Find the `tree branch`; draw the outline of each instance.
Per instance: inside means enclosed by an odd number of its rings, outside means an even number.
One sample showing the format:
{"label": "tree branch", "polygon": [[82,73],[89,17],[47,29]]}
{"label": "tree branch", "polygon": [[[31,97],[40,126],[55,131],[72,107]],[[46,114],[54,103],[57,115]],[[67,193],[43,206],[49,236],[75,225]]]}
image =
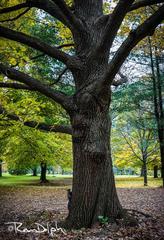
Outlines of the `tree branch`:
{"label": "tree branch", "polygon": [[110,49],[112,45],[116,35],[124,18],[130,7],[134,1],[135,0],[127,0],[125,5],[125,1],[123,0],[119,0],[119,1],[113,12],[108,16],[108,20],[105,29],[102,39],[100,39],[100,41],[94,51],[90,54],[89,59],[92,58],[93,58],[100,52],[104,49],[104,46],[108,46],[108,49]]}
{"label": "tree branch", "polygon": [[83,26],[80,20],[77,18],[76,17],[67,6],[64,1],[50,0],[26,0],[26,2],[21,4],[16,5],[11,7],[0,9],[0,14],[6,13],[14,11],[27,7],[35,7],[41,9],[45,11],[60,21],[69,28],[73,30],[75,28],[80,31],[83,30]]}
{"label": "tree branch", "polygon": [[71,126],[63,125],[48,125],[44,123],[38,123],[31,121],[28,121],[24,122],[24,125],[30,127],[45,131],[54,132],[58,132],[68,134],[70,134],[71,136],[72,132]]}
{"label": "tree branch", "polygon": [[67,48],[65,47],[70,47],[74,46],[74,43],[67,43],[57,46],[58,49]]}
{"label": "tree branch", "polygon": [[58,77],[55,81],[56,82],[54,82],[51,84],[49,85],[52,86],[58,83],[61,79],[63,75],[67,72],[68,68],[64,68],[61,73],[60,73]]}
{"label": "tree branch", "polygon": [[118,49],[110,63],[107,71],[102,81],[107,83],[107,82],[112,84],[112,82],[115,76],[119,70],[125,60],[128,56],[131,50],[144,38],[149,35],[153,35],[156,28],[164,19],[164,5],[162,5],[156,12],[143,23],[138,27],[137,26],[136,30],[131,31],[129,35],[126,40],[122,43],[121,47]]}
{"label": "tree branch", "polygon": [[65,125],[48,125],[44,123],[39,123],[32,121],[25,121],[24,123],[20,117],[14,114],[10,114],[6,112],[4,108],[0,105],[0,114],[2,114],[10,120],[17,121],[18,121],[22,122],[23,125],[26,126],[33,128],[35,128],[39,130],[51,132],[58,132],[68,134],[72,134],[72,130],[71,126]]}
{"label": "tree branch", "polygon": [[121,134],[125,140],[131,150],[134,155],[135,156],[141,161],[143,161],[141,157],[139,156],[138,155],[135,151],[132,145],[127,139],[126,135],[121,131],[120,130]]}
{"label": "tree branch", "polygon": [[[55,47],[58,49],[60,49],[73,46],[75,45],[73,43],[69,43],[67,44],[63,44]],[[41,57],[44,57],[46,55],[43,53],[41,54],[39,54],[35,56],[30,58],[31,61],[32,59],[32,61],[37,59]]]}
{"label": "tree branch", "polygon": [[25,8],[29,7],[29,6],[28,2],[24,2],[26,3],[23,3],[10,7],[0,9],[0,14],[8,13],[11,12],[19,10],[23,8]]}
{"label": "tree branch", "polygon": [[138,1],[131,6],[129,10],[129,12],[140,8],[142,7],[149,6],[160,3],[164,3],[164,0],[141,0],[139,1]]}
{"label": "tree branch", "polygon": [[72,97],[65,94],[59,91],[56,91],[54,90],[50,87],[33,78],[26,74],[19,71],[6,66],[0,63],[0,72],[2,73],[10,79],[20,82],[28,86],[30,91],[30,87],[33,91],[37,91],[52,99],[56,102],[63,106],[64,109],[69,110],[73,110]]}
{"label": "tree branch", "polygon": [[35,7],[39,9],[41,9],[45,11],[60,21],[65,25],[68,27],[71,27],[69,23],[61,11],[52,1],[47,0],[41,1],[43,0],[26,0],[26,2],[21,4],[20,4],[10,7],[0,9],[0,14],[7,13],[22,9],[22,8],[29,7]]}
{"label": "tree branch", "polygon": [[67,5],[64,0],[52,0],[60,9],[70,23],[72,25],[74,25],[72,26],[76,28],[75,29],[83,31],[81,30],[84,30],[80,20],[77,18],[76,17],[72,12]]}
{"label": "tree branch", "polygon": [[109,17],[105,31],[104,38],[103,36],[102,46],[106,43],[108,44],[109,48],[111,48],[113,41],[115,37],[120,26],[121,25],[123,20],[131,5],[133,4],[134,0],[127,0],[125,5],[125,1],[123,0],[119,0],[119,1],[113,12]]}
{"label": "tree branch", "polygon": [[1,23],[6,22],[13,21],[18,19],[30,10],[30,8],[27,8],[27,9],[23,11],[23,12],[16,16],[16,17],[4,20],[2,20],[0,21]]}
{"label": "tree branch", "polygon": [[34,90],[28,86],[24,85],[25,84],[12,83],[0,82],[0,88],[5,88],[20,89],[25,90],[36,91]]}
{"label": "tree branch", "polygon": [[79,66],[78,61],[80,60],[63,52],[56,47],[52,46],[49,45],[43,42],[39,39],[38,38],[29,36],[23,33],[12,30],[5,27],[0,26],[0,36],[5,38],[19,42],[33,48],[42,52],[43,52],[49,56],[58,60],[64,63],[69,68],[78,68]]}

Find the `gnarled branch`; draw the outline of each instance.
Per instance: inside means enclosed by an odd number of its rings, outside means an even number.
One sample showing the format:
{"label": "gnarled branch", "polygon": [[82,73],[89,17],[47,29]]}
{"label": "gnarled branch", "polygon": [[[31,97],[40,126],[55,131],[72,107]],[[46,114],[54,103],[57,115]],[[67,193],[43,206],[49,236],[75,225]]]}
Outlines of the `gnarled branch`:
{"label": "gnarled branch", "polygon": [[52,0],[60,9],[65,16],[66,18],[70,23],[71,26],[72,24],[74,28],[78,30],[84,30],[83,26],[80,20],[74,15],[70,9],[66,4],[64,0]]}
{"label": "gnarled branch", "polygon": [[0,105],[0,114],[3,114],[5,119],[6,117],[8,120],[19,121],[25,126],[32,127],[30,128],[35,128],[39,130],[51,132],[58,132],[68,134],[72,134],[72,130],[71,126],[65,125],[49,125],[44,123],[40,123],[33,121],[22,121],[22,120],[18,115],[7,113],[5,109]]}
{"label": "gnarled branch", "polygon": [[25,8],[29,7],[29,6],[28,2],[24,2],[26,3],[17,4],[17,5],[5,8],[1,8],[0,10],[0,14],[8,13],[11,12],[19,10],[23,8]]}
{"label": "gnarled branch", "polygon": [[[58,49],[60,49],[74,46],[74,44],[73,43],[69,43],[67,44],[63,44],[55,47]],[[45,56],[45,55],[46,54],[42,53],[40,54],[39,54],[30,58],[31,61],[32,59],[32,61]],[[18,65],[18,64],[17,63],[17,65]]]}
{"label": "gnarled branch", "polygon": [[25,90],[36,91],[34,90],[28,86],[24,85],[26,84],[11,83],[4,82],[0,82],[0,88],[5,88],[20,89]]}
{"label": "gnarled branch", "polygon": [[103,44],[108,43],[109,48],[111,47],[114,39],[121,24],[131,5],[133,4],[134,0],[127,0],[125,4],[125,1],[123,0],[119,0],[119,1],[113,12],[109,17],[105,31],[105,33],[102,41],[102,45],[105,45]]}
{"label": "gnarled branch", "polygon": [[99,52],[104,49],[104,46],[108,46],[108,49],[110,49],[121,24],[131,5],[133,4],[134,0],[127,0],[125,5],[125,1],[123,0],[119,0],[119,1],[113,12],[108,17],[108,18],[103,36],[102,38],[95,49],[91,54],[89,57],[90,58],[94,58],[97,54]]}
{"label": "gnarled branch", "polygon": [[64,109],[69,110],[73,110],[72,97],[68,96],[65,94],[59,91],[56,91],[49,86],[46,85],[26,74],[19,71],[6,66],[0,63],[0,72],[2,73],[10,79],[20,82],[28,86],[30,91],[30,87],[34,92],[34,90],[39,92],[52,99],[56,102],[63,106]]}
{"label": "gnarled branch", "polygon": [[18,19],[30,10],[30,8],[25,9],[22,13],[19,14],[15,17],[4,20],[2,20],[0,21],[1,23],[6,22],[13,21]]}
{"label": "gnarled branch", "polygon": [[39,9],[41,9],[48,13],[52,16],[60,21],[65,25],[72,30],[74,30],[74,28],[77,30],[81,31],[83,28],[83,26],[80,20],[77,18],[76,17],[67,6],[63,0],[62,1],[52,0],[26,0],[26,2],[21,4],[18,4],[14,6],[0,9],[0,14],[6,13],[14,11],[19,10],[26,7],[35,7]]}
{"label": "gnarled branch", "polygon": [[136,28],[136,30],[131,31],[129,35],[125,41],[122,44],[115,54],[109,65],[108,69],[104,77],[104,80],[101,81],[106,82],[110,81],[111,85],[115,76],[119,70],[122,65],[124,61],[128,56],[130,52],[138,43],[139,42],[147,36],[149,35],[153,35],[154,32],[156,28],[164,19],[164,5],[162,5],[158,10],[143,23],[140,26]]}
{"label": "gnarled branch", "polygon": [[132,11],[138,9],[142,7],[154,5],[155,4],[164,3],[164,0],[140,0],[136,2],[130,7],[129,11]]}
{"label": "gnarled branch", "polygon": [[76,57],[71,56],[58,49],[57,47],[51,46],[45,43],[39,39],[38,38],[29,36],[26,34],[12,30],[2,26],[0,26],[0,36],[5,38],[19,42],[33,48],[42,52],[53,58],[54,58],[62,62],[69,68],[77,68],[79,67],[78,60]]}
{"label": "gnarled branch", "polygon": [[30,7],[35,7],[39,9],[41,9],[45,11],[60,21],[68,27],[71,27],[69,23],[61,11],[52,1],[48,0],[43,0],[45,1],[39,0],[26,0],[26,2],[21,4],[17,4],[17,5],[5,8],[0,9],[0,14],[7,13],[19,10],[23,8]]}

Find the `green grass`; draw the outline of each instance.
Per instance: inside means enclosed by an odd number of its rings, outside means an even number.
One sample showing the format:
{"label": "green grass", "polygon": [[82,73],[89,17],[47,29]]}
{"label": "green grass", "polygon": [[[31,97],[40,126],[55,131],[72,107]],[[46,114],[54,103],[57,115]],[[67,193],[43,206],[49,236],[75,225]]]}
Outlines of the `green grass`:
{"label": "green grass", "polygon": [[[3,175],[0,179],[0,186],[35,186],[39,185],[40,181],[40,177],[39,176],[23,175],[18,176],[14,175],[7,174],[3,174]],[[47,178],[48,179],[50,184],[59,186],[63,184],[64,186],[64,181],[69,181],[69,183],[72,176],[70,175],[61,175],[57,174],[59,175],[48,175]]]}
{"label": "green grass", "polygon": [[[39,176],[35,177],[28,175],[17,176],[8,174],[3,174],[3,177],[0,178],[0,186],[39,186]],[[143,178],[136,176],[116,176],[115,178],[116,182],[116,186],[119,188],[140,188],[144,187],[143,184]],[[59,175],[51,176],[53,175],[48,175],[47,178],[49,180],[49,184],[46,185],[51,186],[68,186],[71,184],[71,180],[72,176],[70,175]],[[162,186],[162,182],[161,178],[155,179],[152,177],[148,177],[148,187],[158,187]]]}
{"label": "green grass", "polygon": [[[133,176],[128,176],[124,177],[120,176],[116,176],[115,178],[116,182],[116,186],[119,188],[140,188],[144,187],[145,189],[143,181],[143,177]],[[148,186],[145,188],[152,187],[158,187],[162,186],[162,179],[160,178],[155,179],[152,177],[148,177]]]}

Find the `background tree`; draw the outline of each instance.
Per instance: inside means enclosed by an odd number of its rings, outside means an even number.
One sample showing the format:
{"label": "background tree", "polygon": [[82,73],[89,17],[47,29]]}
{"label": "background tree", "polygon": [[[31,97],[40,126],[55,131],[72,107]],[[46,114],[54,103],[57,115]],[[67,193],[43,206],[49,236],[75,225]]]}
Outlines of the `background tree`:
{"label": "background tree", "polygon": [[[158,45],[155,45],[154,50],[150,39],[149,37],[148,39],[150,54],[151,70],[152,74],[151,77],[153,82],[153,86],[154,106],[154,111],[156,119],[158,132],[158,137],[160,146],[161,166],[161,173],[163,180],[163,187],[164,185],[164,118],[163,99],[164,86],[163,82],[164,76],[164,71],[161,70],[164,70],[160,68],[160,58],[161,60],[163,56],[161,56],[161,49],[156,46]],[[162,62],[163,64],[163,59]],[[154,58],[153,56],[154,54]]]}
{"label": "background tree", "polygon": [[[130,59],[132,61],[137,65],[141,65],[146,67],[142,67],[144,71],[146,70],[149,75],[151,81],[153,86],[154,106],[154,114],[156,119],[157,125],[160,148],[161,168],[161,172],[164,172],[164,156],[163,152],[164,152],[163,148],[164,144],[163,135],[164,137],[163,131],[164,127],[163,126],[164,119],[163,100],[162,101],[164,88],[163,79],[163,57],[164,43],[163,38],[164,26],[160,25],[154,35],[150,37],[144,39],[140,42],[132,53]],[[127,14],[120,34],[123,38],[127,32],[127,28],[131,25],[131,20],[135,18],[135,21],[133,25],[134,29],[137,23],[141,23],[145,19],[156,11],[157,7],[155,5],[151,7],[145,7],[144,12],[140,9],[136,10],[138,15]],[[164,177],[163,179],[163,187],[164,185]]]}
{"label": "background tree", "polygon": [[[10,134],[10,140],[9,138],[5,149],[3,158],[7,164],[10,171],[13,170],[17,171],[24,170],[28,171],[39,166],[40,166],[41,170],[40,180],[42,184],[47,182],[46,176],[47,166],[56,166],[59,164],[63,166],[60,160],[62,155],[62,160],[66,166],[71,166],[72,163],[71,158],[71,143],[68,136],[61,140],[61,135],[53,136],[55,135],[51,133],[47,134],[34,129],[30,129],[19,124],[19,126],[12,127],[12,134]],[[69,162],[67,161],[69,157]]]}
{"label": "background tree", "polygon": [[0,126],[0,177],[2,177],[2,169],[3,159],[3,155],[5,151],[5,146],[6,148],[7,141],[10,135],[4,128],[4,126]]}
{"label": "background tree", "polygon": [[142,171],[144,179],[144,186],[147,186],[148,183],[147,178],[147,171],[148,165],[152,162],[156,162],[156,165],[158,165],[159,153],[158,155],[159,149],[159,147],[157,142],[155,143],[152,129],[146,129],[141,122],[141,118],[139,123],[138,123],[134,126],[130,126],[130,122],[128,119],[127,123],[128,124],[124,126],[122,125],[120,129],[120,134],[124,140],[124,144],[122,144],[122,145],[122,154],[121,151],[117,151],[115,156],[116,160],[116,164],[118,163],[120,158],[124,158],[123,159],[126,165],[129,161],[130,163],[128,164],[134,167],[137,166],[141,166]]}
{"label": "background tree", "polygon": [[[159,148],[158,139],[157,128],[154,111],[152,110],[154,105],[153,96],[153,84],[148,74],[147,79],[145,76],[143,79],[121,87],[114,92],[113,97],[113,105],[112,103],[114,117],[113,124],[113,132],[112,136],[113,146],[113,151],[114,157],[118,166],[122,166],[141,167],[141,176],[144,176],[144,181],[145,187],[147,184],[147,165],[154,167],[155,165],[159,167]],[[114,145],[115,141],[122,143],[120,144],[116,144]]]}

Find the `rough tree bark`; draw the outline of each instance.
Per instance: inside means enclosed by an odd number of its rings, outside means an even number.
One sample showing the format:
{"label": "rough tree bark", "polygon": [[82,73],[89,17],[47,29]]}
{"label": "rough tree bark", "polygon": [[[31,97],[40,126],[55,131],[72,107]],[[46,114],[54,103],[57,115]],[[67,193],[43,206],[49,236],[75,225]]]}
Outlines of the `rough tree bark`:
{"label": "rough tree bark", "polygon": [[[0,36],[12,40],[22,43],[64,63],[72,73],[75,85],[75,94],[72,96],[68,96],[37,80],[15,69],[6,66],[0,62],[0,71],[10,79],[18,82],[17,84],[2,82],[1,87],[8,87],[33,91],[37,91],[43,94],[62,106],[66,110],[70,117],[72,128],[64,127],[50,127],[49,130],[53,129],[60,132],[72,133],[73,151],[73,182],[72,205],[66,223],[67,226],[75,228],[88,227],[97,222],[99,215],[107,216],[114,219],[121,216],[122,212],[122,208],[118,199],[115,186],[112,165],[110,145],[110,123],[109,112],[111,100],[111,86],[117,73],[132,49],[145,37],[154,33],[155,29],[161,22],[164,18],[164,5],[160,5],[159,9],[142,24],[132,31],[116,52],[114,57],[109,61],[110,50],[122,22],[127,13],[141,7],[154,4],[159,2],[159,0],[147,1],[143,0],[136,4],[134,0],[123,1],[125,0],[119,0],[112,14],[108,15],[103,14],[103,0],[74,0],[74,4],[73,11],[67,6],[64,0],[34,0],[0,10],[0,14],[7,13],[27,7],[35,7],[45,11],[60,21],[71,30],[73,36],[75,56],[70,55],[53,46],[53,47],[34,37],[0,26]],[[38,126],[42,129],[46,130],[49,128],[43,124],[38,124],[31,122],[25,122],[30,126]],[[19,117],[8,114],[7,117],[18,121]]]}
{"label": "rough tree bark", "polygon": [[[121,216],[122,209],[117,196],[112,167],[111,151],[109,143],[110,133],[110,122],[108,109],[109,107],[109,90],[101,99],[105,98],[103,104],[101,105],[92,98],[94,97],[85,95],[81,104],[81,107],[76,115],[75,113],[71,118],[73,129],[73,154],[74,158],[73,181],[73,187],[72,204],[67,221],[68,225],[78,228],[85,226],[90,226],[97,221],[98,216],[107,216],[111,218],[115,218]],[[86,104],[87,100],[91,103]]]}

